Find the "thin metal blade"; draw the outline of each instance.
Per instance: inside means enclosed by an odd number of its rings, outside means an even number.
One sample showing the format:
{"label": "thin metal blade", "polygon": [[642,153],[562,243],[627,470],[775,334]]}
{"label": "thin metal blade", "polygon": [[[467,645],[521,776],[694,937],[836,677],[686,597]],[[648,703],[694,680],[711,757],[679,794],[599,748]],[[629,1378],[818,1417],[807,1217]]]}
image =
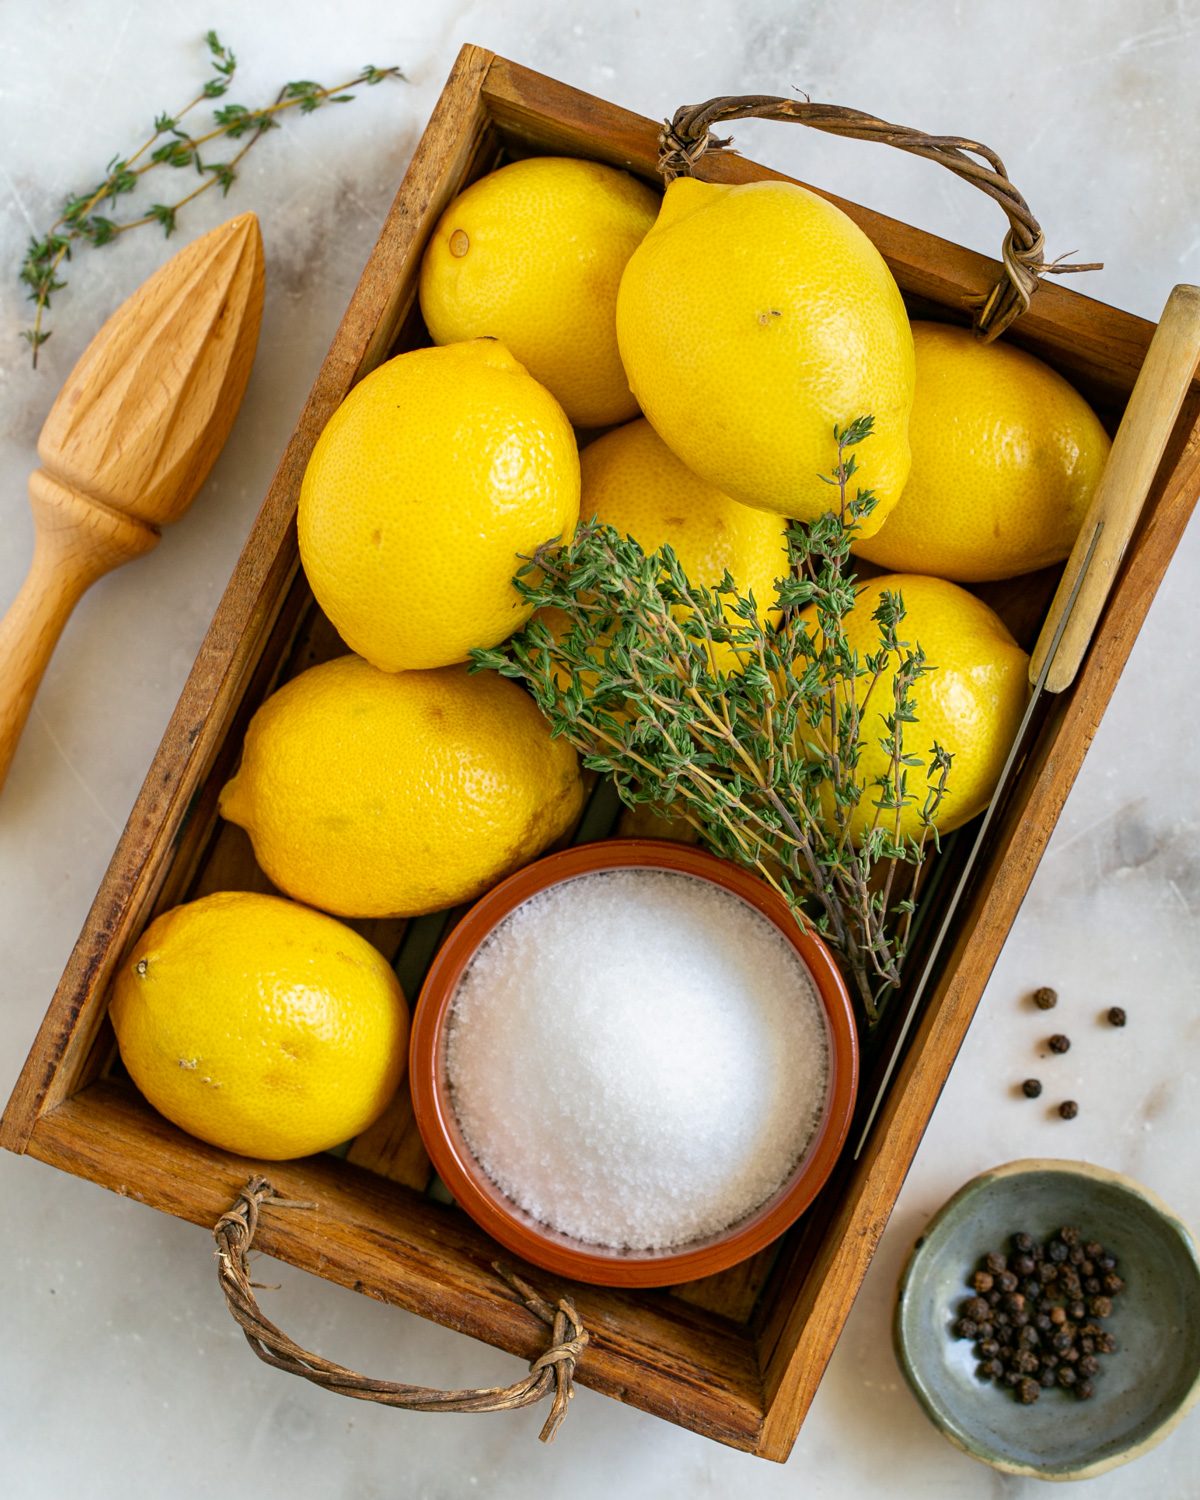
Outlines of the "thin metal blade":
{"label": "thin metal blade", "polygon": [[955,887],[944,910],[940,926],[930,946],[923,969],[912,993],[902,1025],[893,1043],[888,1062],[854,1152],[855,1161],[861,1155],[886,1094],[905,1042],[940,956],[957,911],[1024,745],[1027,732],[1064,633],[1073,611],[1103,528],[1102,520],[1095,527],[1081,568],[1058,625],[993,793]]}

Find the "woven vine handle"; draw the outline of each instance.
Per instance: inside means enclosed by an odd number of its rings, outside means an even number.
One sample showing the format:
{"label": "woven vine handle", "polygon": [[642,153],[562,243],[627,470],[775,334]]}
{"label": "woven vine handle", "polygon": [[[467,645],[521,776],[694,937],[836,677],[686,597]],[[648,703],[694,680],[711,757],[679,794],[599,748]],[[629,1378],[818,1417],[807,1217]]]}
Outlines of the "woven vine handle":
{"label": "woven vine handle", "polygon": [[530,1366],[529,1371],[511,1386],[447,1391],[369,1378],[305,1350],[263,1315],[255,1295],[248,1260],[263,1203],[286,1209],[311,1209],[314,1205],[281,1198],[265,1178],[253,1177],[244,1185],[233,1205],[218,1220],[212,1231],[217,1244],[218,1278],[228,1308],[255,1354],[264,1362],[340,1395],[410,1410],[432,1412],[486,1412],[515,1409],[534,1404],[552,1393],[552,1405],[539,1436],[544,1443],[552,1441],[572,1396],[574,1367],[590,1340],[569,1298],[550,1306],[517,1276],[499,1265],[492,1267],[550,1332],[548,1347]]}
{"label": "woven vine handle", "polygon": [[1002,207],[1011,224],[1001,247],[1004,273],[992,291],[980,300],[974,315],[975,330],[985,343],[995,338],[1027,308],[1041,276],[1102,269],[1101,263],[1073,264],[1043,260],[1044,234],[1020,192],[1011,184],[1001,158],[985,144],[955,137],[930,135],[907,127],[893,125],[847,107],[817,103],[804,98],[761,96],[722,96],[678,109],[661,133],[659,167],[668,182],[681,175],[690,175],[702,155],[727,149],[732,139],[713,136],[711,127],[730,120],[751,117],[789,121],[839,136],[880,142],[940,163],[990,196]]}

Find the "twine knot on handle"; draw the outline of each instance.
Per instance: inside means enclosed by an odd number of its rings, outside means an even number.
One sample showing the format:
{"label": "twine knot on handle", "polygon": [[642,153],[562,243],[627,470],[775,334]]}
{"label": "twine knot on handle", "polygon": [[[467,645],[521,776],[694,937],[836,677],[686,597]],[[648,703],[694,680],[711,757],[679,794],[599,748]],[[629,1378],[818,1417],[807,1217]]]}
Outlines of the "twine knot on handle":
{"label": "twine knot on handle", "polygon": [[264,1316],[255,1297],[248,1261],[264,1202],[276,1208],[312,1209],[315,1205],[281,1198],[265,1177],[250,1177],[235,1201],[214,1225],[219,1282],[229,1310],[258,1358],[272,1366],[308,1380],[336,1394],[415,1411],[444,1412],[487,1412],[514,1409],[535,1404],[553,1391],[552,1406],[539,1435],[543,1442],[552,1442],[573,1394],[573,1371],[589,1342],[589,1335],[570,1300],[562,1297],[553,1307],[510,1270],[496,1264],[493,1269],[550,1330],[550,1343],[521,1379],[506,1387],[442,1390],[373,1379],[354,1372],[303,1349]]}
{"label": "twine knot on handle", "polygon": [[983,342],[991,342],[1027,308],[1042,275],[1057,275],[1102,269],[1101,263],[1072,264],[1044,260],[1044,234],[1022,195],[1010,181],[1001,158],[986,145],[962,138],[930,135],[908,127],[896,126],[850,108],[813,102],[806,97],[751,96],[719,97],[677,110],[661,131],[659,168],[668,183],[679,175],[691,175],[703,155],[727,151],[733,138],[712,135],[712,125],[733,119],[751,117],[788,121],[844,137],[876,141],[940,163],[999,203],[1011,223],[1002,245],[1003,276],[988,294],[979,297],[974,308],[974,328]]}

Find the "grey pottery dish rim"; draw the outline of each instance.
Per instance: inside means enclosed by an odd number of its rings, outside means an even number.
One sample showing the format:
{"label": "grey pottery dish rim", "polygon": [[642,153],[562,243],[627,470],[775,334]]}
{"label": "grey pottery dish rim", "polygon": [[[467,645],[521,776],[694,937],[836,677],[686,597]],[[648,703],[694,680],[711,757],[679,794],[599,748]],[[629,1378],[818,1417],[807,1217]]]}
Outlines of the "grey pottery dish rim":
{"label": "grey pottery dish rim", "polygon": [[1056,1158],[1024,1158],[987,1169],[964,1183],[931,1217],[908,1252],[898,1280],[892,1328],[894,1350],[904,1376],[919,1405],[936,1429],[961,1452],[1001,1473],[1051,1482],[1072,1482],[1093,1478],[1129,1463],[1163,1442],[1200,1401],[1200,1371],[1173,1411],[1145,1436],[1115,1453],[1068,1468],[1049,1469],[1002,1456],[947,1425],[945,1410],[930,1397],[915,1360],[911,1360],[904,1334],[904,1313],[916,1266],[931,1235],[963,1200],[997,1181],[1033,1173],[1056,1173],[1117,1188],[1142,1201],[1179,1239],[1200,1278],[1200,1249],[1190,1228],[1159,1195],[1129,1175],[1085,1161]]}

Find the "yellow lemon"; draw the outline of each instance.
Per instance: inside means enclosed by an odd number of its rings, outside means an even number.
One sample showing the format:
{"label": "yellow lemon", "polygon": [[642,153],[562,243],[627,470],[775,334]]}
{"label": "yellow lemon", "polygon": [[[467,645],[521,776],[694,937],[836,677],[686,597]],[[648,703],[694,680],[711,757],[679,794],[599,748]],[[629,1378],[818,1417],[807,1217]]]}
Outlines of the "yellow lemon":
{"label": "yellow lemon", "polygon": [[[599,520],[636,541],[647,554],[669,543],[691,582],[709,587],[719,584],[727,570],[743,595],[753,593],[761,618],[775,622],[780,614],[774,607],[776,581],[790,572],[786,534],[786,520],[737,503],[687,469],[643,419],[614,430],[586,446],[581,456],[581,517]],[[723,643],[716,648],[717,666],[728,671],[737,666],[736,652]]]}
{"label": "yellow lemon", "polygon": [[360,1133],[380,1115],[395,1093],[405,1069],[409,1023],[404,994],[388,963],[367,941],[335,919],[275,896],[225,891],[162,913],[145,931],[116,979],[110,1013],[124,1065],[147,1100],[173,1123],[210,1144],[243,1155],[282,1160],[326,1150]]}
{"label": "yellow lemon", "polygon": [[523,624],[531,613],[511,584],[520,558],[556,536],[570,537],[578,518],[579,470],[575,437],[557,401],[497,341],[480,340],[441,348],[415,350],[388,361],[357,385],[334,414],[315,446],[302,483],[298,513],[299,552],[314,595],[348,646],[383,670],[436,667],[465,660],[471,648],[495,646]]}
{"label": "yellow lemon", "polygon": [[917,366],[916,390],[910,425],[912,469],[903,494],[878,534],[856,545],[854,551],[882,566],[969,582],[1007,578],[1061,561],[1070,551],[1107,458],[1111,443],[1095,413],[1068,382],[1032,355],[1003,341],[982,345],[969,331],[939,324],[913,324]]}
{"label": "yellow lemon", "polygon": [[[884,592],[901,593],[906,614],[898,629],[899,640],[921,646],[931,670],[912,686],[917,723],[904,726],[903,752],[921,757],[923,766],[907,768],[907,789],[914,802],[900,814],[899,831],[902,836],[919,836],[927,786],[927,771],[935,742],[953,755],[945,797],[934,820],[940,832],[949,832],[983,811],[991,797],[1026,705],[1028,658],[997,614],[962,587],[941,579],[911,574],[892,574],[872,579],[862,588],[845,622],[846,638],[861,660],[880,649],[879,627],[872,617]],[[893,710],[894,665],[869,690],[870,676],[859,678],[856,696],[865,709],[861,725],[862,750],[857,777],[864,790],[850,822],[855,837],[863,836],[875,819],[880,793],[879,779],[890,771],[889,758],[880,742],[889,735],[884,716]],[[895,830],[896,813],[884,810],[877,813],[882,826]]]}
{"label": "yellow lemon", "polygon": [[827,477],[838,460],[833,430],[867,414],[874,418],[874,435],[857,449],[860,485],[874,489],[879,503],[862,530],[877,530],[902,490],[909,469],[908,424],[914,381],[911,331],[898,288],[873,243],[836,207],[794,183],[760,182],[731,186],[679,178],[668,187],[657,222],[631,257],[622,278],[617,305],[617,337],[631,387],[652,426],[690,469],[737,501],[808,522],[832,508]]}
{"label": "yellow lemon", "polygon": [[434,231],[420,269],[420,303],[431,336],[438,345],[485,335],[500,338],[529,371],[555,395],[574,424],[587,428],[628,420],[637,410],[617,351],[615,309],[618,284],[628,258],[654,222],[660,198],[653,189],[624,172],[591,161],[538,156],[510,164],[476,181],[451,203]]}
{"label": "yellow lemon", "polygon": [[572,826],[582,807],[582,785],[575,751],[563,740],[552,740],[548,726],[529,697],[515,684],[490,671],[472,675],[463,667],[388,674],[348,655],[309,669],[285,685],[259,708],[247,731],[240,768],[219,796],[220,813],[248,831],[260,866],[275,884],[297,899],[347,917],[411,916],[469,901],[535,856]]}

